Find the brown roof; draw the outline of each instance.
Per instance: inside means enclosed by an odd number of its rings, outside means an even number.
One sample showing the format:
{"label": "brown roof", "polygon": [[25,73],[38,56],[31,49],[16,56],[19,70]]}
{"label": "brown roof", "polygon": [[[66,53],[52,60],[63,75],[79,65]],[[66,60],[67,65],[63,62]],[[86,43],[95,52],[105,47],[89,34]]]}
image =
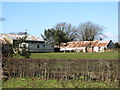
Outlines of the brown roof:
{"label": "brown roof", "polygon": [[61,46],[64,47],[69,48],[80,47],[84,47],[90,44],[92,46],[96,47],[107,46],[109,42],[110,41],[72,41],[74,42],[69,42],[65,44],[65,43],[61,45],[68,45],[66,46]]}
{"label": "brown roof", "polygon": [[98,43],[100,44],[96,45],[97,47],[106,46],[107,46],[108,43]]}
{"label": "brown roof", "polygon": [[5,39],[0,37],[0,44],[8,44],[9,42]]}

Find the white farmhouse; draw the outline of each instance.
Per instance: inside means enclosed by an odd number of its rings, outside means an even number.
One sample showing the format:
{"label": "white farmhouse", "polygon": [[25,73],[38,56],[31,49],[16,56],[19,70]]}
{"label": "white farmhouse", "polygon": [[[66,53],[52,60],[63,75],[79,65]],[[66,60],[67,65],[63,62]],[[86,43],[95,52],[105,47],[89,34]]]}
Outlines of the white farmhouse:
{"label": "white farmhouse", "polygon": [[[19,45],[19,49],[20,51],[22,47],[28,48],[28,51],[31,52],[54,52],[54,46],[49,44],[45,44],[45,41],[40,38],[41,37],[32,36],[28,36],[25,41],[25,42]],[[1,34],[2,42],[3,44],[3,40],[5,44],[4,43],[2,47],[4,47],[1,49],[5,50],[7,48],[3,46],[5,45],[6,44],[13,44],[18,40],[20,40],[18,39],[26,36],[24,35],[10,34]]]}

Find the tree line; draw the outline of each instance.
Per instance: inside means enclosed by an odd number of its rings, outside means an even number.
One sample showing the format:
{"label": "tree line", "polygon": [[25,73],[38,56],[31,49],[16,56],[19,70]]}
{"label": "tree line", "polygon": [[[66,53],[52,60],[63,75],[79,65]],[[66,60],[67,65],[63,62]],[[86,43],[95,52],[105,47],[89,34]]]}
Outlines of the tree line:
{"label": "tree line", "polygon": [[97,40],[102,38],[106,38],[105,37],[103,33],[103,32],[105,29],[104,27],[89,21],[87,21],[87,22],[79,24],[80,25],[76,27],[71,24],[64,22],[58,23],[54,26],[53,27],[53,28],[46,29],[44,30],[44,34],[42,35],[41,33],[42,38],[49,44],[52,44],[60,46],[61,43],[65,43],[71,41],[92,41]]}

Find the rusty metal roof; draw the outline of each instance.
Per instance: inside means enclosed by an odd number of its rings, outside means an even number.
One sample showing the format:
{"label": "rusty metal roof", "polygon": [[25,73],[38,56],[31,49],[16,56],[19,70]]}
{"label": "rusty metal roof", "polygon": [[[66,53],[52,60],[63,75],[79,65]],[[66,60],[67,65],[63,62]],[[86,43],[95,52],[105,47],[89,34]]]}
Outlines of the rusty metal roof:
{"label": "rusty metal roof", "polygon": [[5,39],[1,37],[0,38],[0,45],[1,43],[4,44],[8,44],[9,42]]}
{"label": "rusty metal roof", "polygon": [[[90,46],[99,47],[103,47],[107,46],[110,41],[111,40],[107,41],[77,41],[69,42],[65,44],[66,43],[62,44],[62,48],[71,48],[80,47],[84,47],[90,44],[92,45]],[[65,45],[67,46],[64,46]]]}
{"label": "rusty metal roof", "polygon": [[[35,36],[29,36],[25,39],[27,40],[36,41],[42,41],[44,40],[39,37]],[[5,34],[8,36],[13,39],[16,39],[24,37],[26,35],[22,35],[12,34]]]}

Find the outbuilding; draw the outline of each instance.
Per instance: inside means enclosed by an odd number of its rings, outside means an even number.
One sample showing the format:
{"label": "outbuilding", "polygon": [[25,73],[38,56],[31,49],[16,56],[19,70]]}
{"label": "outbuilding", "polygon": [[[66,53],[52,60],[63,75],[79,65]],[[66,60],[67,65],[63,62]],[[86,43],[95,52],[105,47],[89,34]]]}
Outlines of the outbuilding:
{"label": "outbuilding", "polygon": [[68,52],[66,51],[73,52],[71,51],[80,52],[103,52],[108,49],[113,49],[114,47],[114,42],[113,44],[112,40],[107,40],[109,41],[100,40],[102,41],[76,41],[64,43],[61,44],[60,52],[61,51]]}

